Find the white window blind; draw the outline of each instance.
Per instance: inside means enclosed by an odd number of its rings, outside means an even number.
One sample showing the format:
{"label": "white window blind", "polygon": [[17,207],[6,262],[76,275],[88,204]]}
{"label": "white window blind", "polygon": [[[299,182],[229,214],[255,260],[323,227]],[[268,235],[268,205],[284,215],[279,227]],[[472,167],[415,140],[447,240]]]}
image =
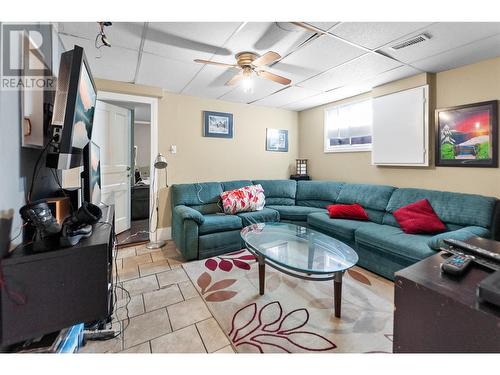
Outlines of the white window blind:
{"label": "white window blind", "polygon": [[371,150],[372,140],[372,101],[370,99],[361,101],[337,106],[325,110],[324,125],[324,152],[342,152],[365,151]]}

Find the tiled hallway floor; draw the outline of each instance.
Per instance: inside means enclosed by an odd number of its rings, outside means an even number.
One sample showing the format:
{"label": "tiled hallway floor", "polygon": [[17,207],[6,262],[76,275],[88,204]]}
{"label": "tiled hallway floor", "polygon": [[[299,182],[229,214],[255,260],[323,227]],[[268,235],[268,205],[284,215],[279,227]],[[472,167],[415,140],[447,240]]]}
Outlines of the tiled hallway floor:
{"label": "tiled hallway floor", "polygon": [[111,352],[140,353],[228,353],[234,352],[227,338],[201,298],[181,266],[182,259],[171,240],[161,249],[149,250],[142,246],[130,247],[117,250],[116,263],[119,284],[131,295],[128,305],[129,325],[125,306],[129,298],[121,289],[117,288],[117,306],[113,319],[113,329],[118,331],[122,326],[126,330],[116,338],[106,341],[90,341],[81,349],[79,353],[107,353]]}

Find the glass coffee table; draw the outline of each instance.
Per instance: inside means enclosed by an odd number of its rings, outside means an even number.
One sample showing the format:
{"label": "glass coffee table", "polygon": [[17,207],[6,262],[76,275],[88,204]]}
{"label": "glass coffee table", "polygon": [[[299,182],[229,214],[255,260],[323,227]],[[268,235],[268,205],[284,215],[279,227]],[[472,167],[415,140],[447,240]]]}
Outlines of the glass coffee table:
{"label": "glass coffee table", "polygon": [[351,247],[338,240],[311,229],[293,224],[281,223],[261,223],[248,226],[242,229],[241,236],[248,250],[256,256],[259,267],[259,289],[260,295],[264,295],[265,281],[265,264],[288,275],[308,280],[321,281],[334,280],[334,308],[335,316],[340,318],[341,312],[342,277],[344,272],[355,265],[358,260],[358,255]]}

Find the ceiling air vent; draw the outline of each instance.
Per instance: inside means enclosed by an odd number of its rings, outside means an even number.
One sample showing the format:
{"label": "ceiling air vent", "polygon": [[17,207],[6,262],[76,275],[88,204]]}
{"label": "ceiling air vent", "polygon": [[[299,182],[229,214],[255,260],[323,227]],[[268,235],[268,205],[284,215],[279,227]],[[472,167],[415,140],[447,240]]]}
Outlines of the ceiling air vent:
{"label": "ceiling air vent", "polygon": [[390,47],[394,50],[398,50],[415,45],[430,39],[430,36],[429,36],[425,34],[421,34],[411,38]]}

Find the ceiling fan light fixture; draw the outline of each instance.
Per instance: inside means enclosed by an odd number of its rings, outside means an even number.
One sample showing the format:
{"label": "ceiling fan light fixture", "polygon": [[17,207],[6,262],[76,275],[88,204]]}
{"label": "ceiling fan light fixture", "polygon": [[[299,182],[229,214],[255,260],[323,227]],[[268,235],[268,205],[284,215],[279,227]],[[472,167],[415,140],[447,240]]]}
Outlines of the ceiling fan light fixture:
{"label": "ceiling fan light fixture", "polygon": [[254,84],[253,77],[253,71],[251,67],[244,67],[243,70],[242,75],[243,75],[242,79],[242,83],[243,91],[246,93],[252,93],[253,91]]}
{"label": "ceiling fan light fixture", "polygon": [[252,93],[253,91],[254,85],[254,81],[252,76],[250,75],[244,75],[244,76],[242,79],[242,83],[243,91],[246,93]]}

